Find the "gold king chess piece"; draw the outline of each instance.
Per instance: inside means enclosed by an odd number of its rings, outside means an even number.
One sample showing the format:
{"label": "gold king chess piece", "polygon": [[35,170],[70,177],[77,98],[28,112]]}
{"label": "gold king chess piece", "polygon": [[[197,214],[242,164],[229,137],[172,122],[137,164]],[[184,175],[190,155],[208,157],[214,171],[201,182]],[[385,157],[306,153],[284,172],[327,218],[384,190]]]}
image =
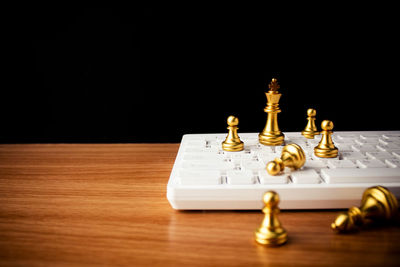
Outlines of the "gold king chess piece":
{"label": "gold king chess piece", "polygon": [[279,212],[278,203],[279,205],[279,196],[276,192],[272,191],[267,191],[263,197],[264,207],[262,211],[265,215],[264,219],[261,225],[255,232],[255,239],[259,244],[273,246],[281,245],[285,243],[288,238],[286,230],[282,227],[277,215]]}
{"label": "gold king chess piece", "polygon": [[236,151],[240,151],[244,149],[244,145],[242,141],[240,139],[237,133],[239,120],[237,117],[233,116],[229,116],[227,120],[228,127],[226,128],[229,130],[228,134],[226,138],[222,143],[222,146],[223,150],[232,152]]}
{"label": "gold king chess piece", "polygon": [[305,154],[303,150],[299,145],[295,144],[290,144],[283,147],[281,157],[274,160],[270,162],[266,165],[267,172],[271,175],[276,175],[283,171],[285,167],[289,167],[293,170],[297,170],[303,166],[306,160]]}
{"label": "gold king chess piece", "polygon": [[333,122],[328,120],[324,120],[321,124],[322,131],[321,132],[322,136],[320,141],[318,145],[314,148],[314,152],[316,156],[323,158],[332,158],[337,157],[338,153],[338,149],[334,144],[332,140],[332,135],[333,131],[332,130],[334,126]]}
{"label": "gold king chess piece", "polygon": [[308,118],[307,117],[308,122],[305,128],[302,132],[302,135],[309,139],[314,139],[315,134],[316,135],[319,135],[319,133],[315,123],[316,110],[311,108],[307,110],[307,114]]}
{"label": "gold king chess piece", "polygon": [[356,230],[363,225],[373,223],[373,222],[388,221],[394,218],[398,212],[398,203],[396,197],[386,188],[382,186],[369,187],[364,191],[360,207],[352,207],[345,213],[340,214],[331,225],[331,228],[337,233],[353,231]]}
{"label": "gold king chess piece", "polygon": [[274,77],[269,85],[270,90],[266,93],[267,100],[267,104],[264,110],[267,114],[267,120],[266,125],[263,131],[259,135],[259,142],[264,145],[275,146],[283,144],[284,140],[284,135],[279,129],[277,115],[281,111],[278,104],[280,99],[281,95],[278,91],[280,87],[277,81]]}

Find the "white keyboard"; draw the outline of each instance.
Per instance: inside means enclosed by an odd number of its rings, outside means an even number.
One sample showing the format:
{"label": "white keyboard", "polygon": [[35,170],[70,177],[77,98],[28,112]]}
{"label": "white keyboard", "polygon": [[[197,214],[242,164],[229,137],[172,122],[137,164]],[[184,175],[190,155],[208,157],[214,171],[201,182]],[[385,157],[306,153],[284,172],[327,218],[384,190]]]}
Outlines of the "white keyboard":
{"label": "white keyboard", "polygon": [[335,132],[332,137],[335,144],[339,150],[339,157],[331,159],[318,158],[314,155],[313,150],[320,140],[320,136],[308,140],[299,133],[285,133],[285,144],[296,143],[302,147],[306,155],[306,162],[302,169],[295,171],[286,168],[283,174],[276,176],[270,176],[265,169],[266,163],[279,156],[283,146],[263,146],[258,141],[258,133],[244,133],[238,134],[245,145],[244,151],[236,152],[227,152],[222,150],[221,144],[227,134],[196,134],[184,135],[173,167],[167,187],[167,198],[174,209],[192,210],[225,209],[259,209],[263,208],[262,197],[266,191],[273,190],[279,193],[281,201],[280,209],[323,209],[346,208],[360,204],[363,191],[370,186],[381,185],[386,187],[399,198],[400,194],[400,131],[375,131],[373,132]]}

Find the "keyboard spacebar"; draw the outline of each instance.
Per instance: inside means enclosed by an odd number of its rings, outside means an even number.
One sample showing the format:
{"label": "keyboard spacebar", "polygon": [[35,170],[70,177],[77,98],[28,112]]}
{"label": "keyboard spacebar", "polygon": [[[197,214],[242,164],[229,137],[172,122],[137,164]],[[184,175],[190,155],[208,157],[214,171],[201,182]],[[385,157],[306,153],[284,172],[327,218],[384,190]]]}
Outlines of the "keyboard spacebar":
{"label": "keyboard spacebar", "polygon": [[321,169],[321,175],[325,180],[326,183],[381,183],[385,183],[400,182],[400,168],[364,168],[366,169],[358,168],[345,168],[341,169]]}

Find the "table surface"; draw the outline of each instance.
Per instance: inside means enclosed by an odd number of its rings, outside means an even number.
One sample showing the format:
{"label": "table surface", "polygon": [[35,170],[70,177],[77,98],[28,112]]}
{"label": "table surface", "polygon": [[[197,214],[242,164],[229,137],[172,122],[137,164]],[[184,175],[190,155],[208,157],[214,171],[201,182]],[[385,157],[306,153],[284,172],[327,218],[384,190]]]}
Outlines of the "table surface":
{"label": "table surface", "polygon": [[389,226],[369,228],[353,234],[339,235],[333,233],[329,226],[339,211],[282,211],[279,217],[289,236],[288,243],[280,247],[264,247],[254,242],[253,232],[260,224],[263,218],[261,211],[176,211],[171,208],[166,198],[166,187],[179,145],[178,144],[25,144],[21,145],[0,145],[0,265],[13,266],[148,266],[152,265],[225,266],[279,266],[283,265],[298,266],[400,266],[400,226],[398,222]]}

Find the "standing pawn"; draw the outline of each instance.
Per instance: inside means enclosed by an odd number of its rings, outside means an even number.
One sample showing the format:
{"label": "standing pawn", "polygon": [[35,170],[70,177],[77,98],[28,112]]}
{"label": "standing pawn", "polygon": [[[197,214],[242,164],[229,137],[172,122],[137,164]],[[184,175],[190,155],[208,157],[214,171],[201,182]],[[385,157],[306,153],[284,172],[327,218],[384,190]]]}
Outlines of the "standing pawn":
{"label": "standing pawn", "polygon": [[305,128],[302,132],[302,135],[309,139],[314,139],[315,134],[316,135],[319,135],[319,133],[315,123],[316,110],[311,108],[307,110],[307,118],[308,122]]}
{"label": "standing pawn", "polygon": [[288,238],[286,230],[282,227],[277,215],[279,212],[279,206],[278,208],[279,200],[279,195],[273,191],[269,191],[264,194],[263,199],[265,206],[262,211],[265,215],[264,219],[261,225],[255,232],[255,240],[260,244],[272,246],[281,245],[285,243]]}
{"label": "standing pawn", "polygon": [[338,153],[338,149],[334,144],[331,136],[333,132],[332,131],[332,130],[334,126],[333,122],[328,120],[324,120],[321,124],[322,131],[321,132],[322,136],[321,140],[318,145],[314,148],[314,152],[316,156],[323,158],[332,158],[337,157]]}
{"label": "standing pawn", "polygon": [[244,145],[242,141],[240,139],[237,133],[239,120],[237,117],[231,115],[231,116],[228,117],[227,122],[228,126],[227,129],[229,130],[228,134],[226,138],[222,143],[222,146],[223,150],[233,152],[237,151],[241,151],[244,149]]}

